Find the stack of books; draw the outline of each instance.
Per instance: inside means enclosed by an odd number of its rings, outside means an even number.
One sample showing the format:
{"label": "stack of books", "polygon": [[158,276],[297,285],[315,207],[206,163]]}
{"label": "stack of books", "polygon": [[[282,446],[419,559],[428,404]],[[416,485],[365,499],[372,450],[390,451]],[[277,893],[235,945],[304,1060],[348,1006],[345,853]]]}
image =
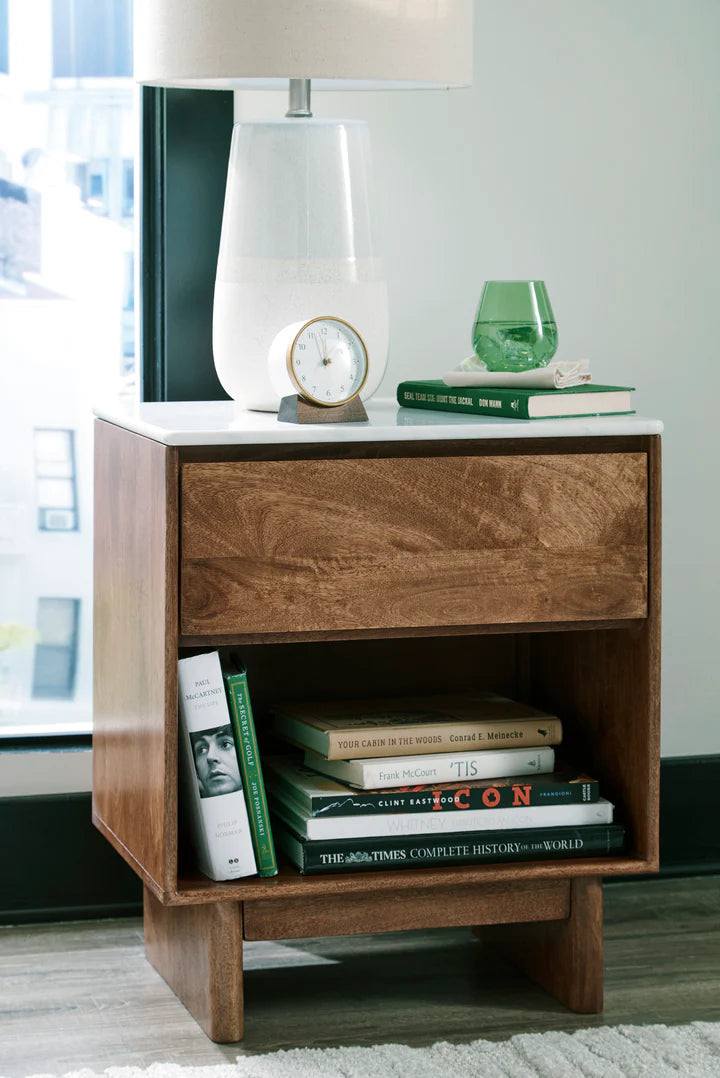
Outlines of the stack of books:
{"label": "stack of books", "polygon": [[283,704],[275,707],[275,732],[305,753],[265,759],[266,784],[275,840],[303,874],[599,855],[621,848],[625,829],[613,821],[613,805],[601,796],[597,780],[563,765],[556,769],[555,748],[562,740],[562,724],[558,717],[492,693]]}

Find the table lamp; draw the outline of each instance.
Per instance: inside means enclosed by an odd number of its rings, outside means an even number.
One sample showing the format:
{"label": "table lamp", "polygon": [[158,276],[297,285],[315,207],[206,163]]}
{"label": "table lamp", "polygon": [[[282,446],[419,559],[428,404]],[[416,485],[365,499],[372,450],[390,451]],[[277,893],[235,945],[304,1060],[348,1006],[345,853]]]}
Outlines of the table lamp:
{"label": "table lamp", "polygon": [[213,317],[213,355],[219,380],[229,396],[251,409],[277,411],[281,397],[270,379],[268,358],[272,342],[289,326],[319,317],[343,318],[364,339],[370,367],[361,395],[366,400],[376,391],[386,369],[388,349],[388,298],[375,215],[370,143],[367,125],[362,121],[313,118],[310,106],[311,81],[317,89],[451,88],[472,82],[473,0],[145,0],[135,6],[135,79],[147,85],[208,89],[288,89],[290,103],[285,116],[262,122],[234,124],[215,286]]}

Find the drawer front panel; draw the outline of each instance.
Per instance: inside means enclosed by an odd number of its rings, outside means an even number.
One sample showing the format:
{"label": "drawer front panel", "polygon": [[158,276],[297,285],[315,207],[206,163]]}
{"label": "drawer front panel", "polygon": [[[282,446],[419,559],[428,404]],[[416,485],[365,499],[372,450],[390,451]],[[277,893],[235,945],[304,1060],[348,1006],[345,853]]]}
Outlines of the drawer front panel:
{"label": "drawer front panel", "polygon": [[181,631],[184,635],[273,633],[635,618],[647,614],[647,465],[644,453],[251,462],[189,463],[182,467],[181,528]]}

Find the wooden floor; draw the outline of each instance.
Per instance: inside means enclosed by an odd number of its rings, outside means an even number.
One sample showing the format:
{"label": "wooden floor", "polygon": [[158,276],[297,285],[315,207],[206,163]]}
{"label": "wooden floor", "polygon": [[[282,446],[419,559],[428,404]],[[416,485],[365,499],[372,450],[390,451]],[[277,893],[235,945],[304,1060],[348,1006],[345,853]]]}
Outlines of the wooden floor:
{"label": "wooden floor", "polygon": [[111,1065],[147,1066],[157,1061],[204,1065],[234,1061],[237,1055],[300,1046],[361,1045],[395,1041],[424,1046],[438,1040],[465,1042],[478,1038],[503,1039],[515,1033],[573,1029],[602,1024],[682,1023],[694,1020],[720,1021],[720,876],[616,883],[605,887],[606,1010],[599,1016],[574,1016],[482,947],[466,929],[246,945],[246,1040],[239,1045],[221,1046],[210,1043],[143,956],[141,920],[126,919],[0,929],[0,1076],[21,1078],[42,1072],[58,1074],[83,1067],[99,1071]]}

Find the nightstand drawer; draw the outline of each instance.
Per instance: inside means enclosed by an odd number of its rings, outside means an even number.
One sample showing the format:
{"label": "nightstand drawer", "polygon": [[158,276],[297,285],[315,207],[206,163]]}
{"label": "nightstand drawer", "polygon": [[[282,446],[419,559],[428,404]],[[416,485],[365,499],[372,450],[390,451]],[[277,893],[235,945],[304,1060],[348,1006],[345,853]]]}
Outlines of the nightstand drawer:
{"label": "nightstand drawer", "polygon": [[180,632],[185,635],[274,633],[531,623],[637,618],[647,615],[647,459],[644,452],[255,462],[186,463],[181,471],[180,592]]}

